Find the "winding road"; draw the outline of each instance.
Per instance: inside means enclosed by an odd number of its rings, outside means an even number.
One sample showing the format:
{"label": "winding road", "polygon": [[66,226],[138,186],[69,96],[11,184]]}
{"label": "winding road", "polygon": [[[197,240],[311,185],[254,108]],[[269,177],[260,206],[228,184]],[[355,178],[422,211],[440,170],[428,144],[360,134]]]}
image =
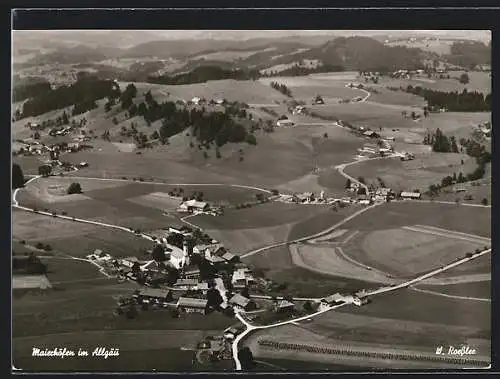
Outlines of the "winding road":
{"label": "winding road", "polygon": [[[238,344],[247,335],[255,330],[271,328],[294,323],[309,319],[326,312],[349,304],[344,302],[333,306],[329,305],[323,307],[320,311],[298,318],[267,325],[253,325],[243,318],[239,312],[236,313],[236,318],[246,326],[245,331],[237,336],[233,342],[232,346],[232,350],[237,372],[242,369],[238,356]],[[420,276],[397,285],[387,287],[383,287],[376,290],[366,292],[363,297],[376,295],[395,291],[400,289],[405,288],[464,263],[492,252],[490,248],[481,252],[459,260]],[[275,244],[251,251],[240,257],[244,258],[272,248],[302,242],[316,238],[331,232],[350,220],[368,210],[384,203],[376,203],[352,214],[333,226],[321,232],[308,236],[285,242]],[[105,223],[62,215],[53,215],[49,212],[38,211],[35,213],[44,215],[73,221],[101,226],[123,231],[134,234],[151,241],[155,241],[152,237],[142,233],[138,234],[128,228],[122,226]],[[35,212],[34,209],[26,207],[20,205],[17,199],[17,195],[20,189],[17,189],[13,191],[12,207],[30,212]],[[231,185],[236,187],[249,188],[260,190],[271,193],[267,190],[249,186]],[[36,175],[25,183],[28,184],[41,177]],[[104,180],[116,180],[110,179],[77,177],[75,178]],[[343,170],[348,164],[344,164],[336,167],[340,167],[339,171]],[[352,180],[357,181],[353,178],[344,173],[344,175]],[[72,258],[74,259],[85,260],[80,258]],[[186,184],[175,184],[178,185],[188,185]],[[223,184],[212,184],[215,185],[225,185]],[[358,163],[353,161],[351,164]],[[199,185],[208,185],[206,184],[196,184]]]}

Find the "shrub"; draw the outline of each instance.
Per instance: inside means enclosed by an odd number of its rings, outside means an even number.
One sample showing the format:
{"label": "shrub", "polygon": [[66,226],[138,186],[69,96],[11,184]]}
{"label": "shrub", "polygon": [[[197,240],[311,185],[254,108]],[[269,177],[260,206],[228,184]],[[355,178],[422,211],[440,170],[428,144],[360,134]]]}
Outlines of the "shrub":
{"label": "shrub", "polygon": [[70,194],[78,194],[82,193],[81,185],[79,183],[75,182],[73,183],[71,183],[67,190],[67,193]]}
{"label": "shrub", "polygon": [[488,206],[488,200],[487,198],[483,198],[481,201],[481,204],[486,206],[487,204]]}
{"label": "shrub", "polygon": [[44,244],[40,242],[37,242],[35,246],[37,249],[42,250],[44,248]]}
{"label": "shrub", "polygon": [[25,245],[26,243],[26,241],[24,240],[22,240],[21,239],[20,244]]}
{"label": "shrub", "polygon": [[51,245],[50,244],[46,244],[43,249],[46,251],[51,251],[52,249]]}

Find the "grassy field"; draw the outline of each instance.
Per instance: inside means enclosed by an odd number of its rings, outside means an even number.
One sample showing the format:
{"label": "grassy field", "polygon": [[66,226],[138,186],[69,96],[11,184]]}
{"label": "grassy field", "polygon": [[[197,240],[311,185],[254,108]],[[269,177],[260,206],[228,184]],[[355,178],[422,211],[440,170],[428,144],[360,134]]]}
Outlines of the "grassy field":
{"label": "grassy field", "polygon": [[451,262],[455,259],[463,256],[467,253],[483,246],[478,243],[417,232],[398,228],[374,231],[355,241],[353,246],[344,249],[345,253],[356,260],[396,276],[411,277],[417,274],[427,272],[433,269]]}
{"label": "grassy field", "polygon": [[491,281],[482,281],[480,282],[465,283],[446,285],[438,286],[424,285],[420,285],[416,287],[419,289],[426,290],[445,294],[454,296],[471,297],[487,299],[491,299]]}
{"label": "grassy field", "polygon": [[[449,327],[458,326],[467,327],[475,331],[474,335],[468,336],[468,338],[476,338],[489,339],[491,328],[491,303],[475,302],[473,306],[470,302],[457,299],[453,299],[417,292],[410,289],[402,289],[395,292],[378,295],[374,297],[372,303],[359,308],[349,307],[338,308],[338,312],[352,314],[383,318],[440,324]],[[461,338],[447,343],[451,344],[458,344],[464,340]]]}
{"label": "grassy field", "polygon": [[458,79],[463,72],[458,71],[450,73],[450,79],[441,79],[437,78],[420,80],[416,79],[410,80],[387,78],[382,78],[378,83],[387,87],[398,87],[402,86],[405,88],[409,85],[425,88],[438,91],[451,92],[461,92],[465,89],[470,92],[475,91],[479,91],[486,94],[491,92],[491,88],[492,84],[490,74],[486,72],[468,72],[467,74],[470,80],[467,85],[461,84]]}
{"label": "grassy field", "polygon": [[[172,86],[146,83],[134,83],[139,93],[146,92],[151,89],[153,97],[160,99],[163,96],[162,102],[167,99],[174,101],[181,99],[188,101],[195,97],[203,97],[208,100],[220,97],[225,98],[230,101],[238,101],[248,103],[271,103],[283,100],[287,98],[279,92],[257,81],[218,80],[220,81],[211,81],[209,86],[205,83]],[[128,83],[120,82],[120,87],[125,88]],[[166,97],[167,93],[171,95]]]}
{"label": "grassy field", "polygon": [[50,244],[54,250],[66,254],[79,257],[85,256],[91,253],[96,249],[100,249],[109,253],[115,256],[123,256],[138,255],[141,249],[148,248],[152,246],[151,242],[133,235],[133,234],[117,230],[113,230],[103,227],[63,220],[41,215],[37,215],[21,211],[13,211],[13,235],[16,239],[25,240],[34,246],[38,241],[46,244]]}
{"label": "grassy field", "polygon": [[203,228],[212,229],[229,229],[231,230],[238,229],[263,228],[296,222],[308,219],[316,215],[328,212],[334,213],[327,208],[322,206],[313,206],[281,203],[279,202],[270,202],[243,209],[229,209],[225,211],[224,215],[216,217],[205,215],[198,215],[189,220]]}
{"label": "grassy field", "polygon": [[[423,192],[428,189],[429,185],[440,183],[445,176],[461,172],[465,175],[474,171],[477,165],[475,160],[465,154],[442,153],[418,154],[415,160],[407,161],[401,161],[399,158],[378,160],[371,160],[351,165],[345,168],[345,172],[349,175],[357,178],[361,176],[370,182],[377,183],[378,176],[390,187],[396,191],[419,189]],[[461,163],[462,159],[464,162],[463,166]]]}
{"label": "grassy field", "polygon": [[452,268],[442,273],[435,276],[435,278],[439,278],[452,277],[470,274],[470,273],[477,274],[486,274],[491,273],[492,262],[490,253],[485,255],[477,258],[458,266]]}
{"label": "grassy field", "polygon": [[411,225],[427,225],[480,236],[487,237],[491,237],[491,209],[479,207],[468,207],[451,204],[424,203],[414,202],[399,202],[397,203],[388,203],[365,212],[362,216],[353,219],[342,226],[344,228],[363,231],[369,231],[385,229]]}

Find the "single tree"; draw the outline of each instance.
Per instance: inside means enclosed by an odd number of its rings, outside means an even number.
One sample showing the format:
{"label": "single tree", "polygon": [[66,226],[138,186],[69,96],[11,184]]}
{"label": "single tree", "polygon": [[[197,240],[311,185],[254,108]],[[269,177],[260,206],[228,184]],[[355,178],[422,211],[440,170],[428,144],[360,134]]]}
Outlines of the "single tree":
{"label": "single tree", "polygon": [[38,167],[38,171],[39,175],[43,176],[44,177],[48,177],[52,171],[52,167],[49,165],[42,165]]}
{"label": "single tree", "polygon": [[78,194],[82,193],[81,185],[79,183],[75,182],[74,182],[72,183],[71,183],[67,190],[67,194]]}
{"label": "single tree", "polygon": [[156,244],[153,249],[152,252],[152,258],[157,262],[162,262],[166,260],[165,251],[162,245],[158,244]]}
{"label": "single tree", "polygon": [[347,179],[345,186],[346,190],[347,189],[351,188],[351,180],[349,179]]}
{"label": "single tree", "polygon": [[481,200],[481,204],[485,206],[488,205],[488,199],[486,198],[484,198]]}
{"label": "single tree", "polygon": [[469,77],[467,73],[464,73],[460,76],[459,81],[460,83],[465,85],[469,83]]}

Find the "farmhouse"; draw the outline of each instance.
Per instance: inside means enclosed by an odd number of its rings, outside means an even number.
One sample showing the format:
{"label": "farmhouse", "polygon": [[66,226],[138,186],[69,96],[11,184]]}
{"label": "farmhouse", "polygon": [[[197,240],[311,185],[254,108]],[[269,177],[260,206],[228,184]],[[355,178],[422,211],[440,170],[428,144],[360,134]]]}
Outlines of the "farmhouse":
{"label": "farmhouse", "polygon": [[184,230],[180,230],[170,227],[169,226],[168,232],[171,234],[179,234],[185,236],[185,237],[192,236],[192,233]]}
{"label": "farmhouse", "polygon": [[295,125],[294,122],[288,119],[284,119],[282,120],[278,120],[276,124],[279,127],[293,127]]}
{"label": "farmhouse", "polygon": [[251,311],[257,308],[257,307],[254,301],[245,297],[240,294],[236,294],[230,298],[228,302],[228,303],[234,307],[234,308],[239,309],[246,311]]}
{"label": "farmhouse", "polygon": [[329,296],[323,299],[322,301],[329,304],[339,303],[343,302],[343,297],[340,293],[336,293],[334,294]]}
{"label": "farmhouse", "polygon": [[219,256],[214,255],[210,255],[205,257],[206,260],[214,265],[225,263],[226,263],[226,260]]}
{"label": "farmhouse", "polygon": [[206,314],[208,306],[208,301],[205,299],[201,299],[186,297],[179,297],[177,304],[178,309],[187,313],[197,313]]}
{"label": "farmhouse", "polygon": [[172,301],[172,296],[171,291],[167,290],[158,289],[150,288],[143,288],[138,293],[133,296],[140,302],[149,303],[159,301],[164,302],[168,302]]}
{"label": "farmhouse", "polygon": [[238,269],[233,272],[232,280],[231,282],[234,288],[243,288],[247,286],[249,284],[254,283],[254,279],[252,275],[245,269]]}
{"label": "farmhouse", "polygon": [[178,289],[187,290],[196,288],[198,285],[198,280],[196,279],[178,279],[174,285],[175,288]]}
{"label": "farmhouse", "polygon": [[183,276],[188,279],[198,279],[200,275],[200,270],[198,269],[193,270],[185,271]]}
{"label": "farmhouse", "polygon": [[185,265],[189,264],[189,258],[188,254],[187,245],[184,245],[183,249],[181,249],[177,247],[172,245],[168,245],[167,247],[167,251],[166,256],[168,253],[169,257],[168,258],[170,263],[176,268],[179,269]]}
{"label": "farmhouse", "polygon": [[238,260],[238,257],[228,252],[226,252],[220,257],[223,258],[225,261],[230,262],[234,262]]}
{"label": "farmhouse", "polygon": [[420,199],[421,197],[421,193],[417,192],[406,192],[404,191],[400,193],[400,197],[404,199]]}
{"label": "farmhouse", "polygon": [[313,193],[309,192],[305,192],[305,193],[295,195],[295,199],[296,198],[298,202],[303,202],[301,203],[313,201],[314,200],[314,196]]}
{"label": "farmhouse", "polygon": [[113,259],[111,255],[105,253],[101,250],[100,249],[96,249],[93,254],[88,255],[87,258],[91,260],[105,261],[109,261]]}
{"label": "farmhouse", "polygon": [[199,97],[196,97],[192,98],[191,102],[196,105],[199,105],[201,102],[201,98]]}
{"label": "farmhouse", "polygon": [[216,244],[202,244],[194,246],[193,251],[193,253],[203,255],[207,258],[213,255],[222,254],[224,253],[224,248],[222,244],[218,243]]}
{"label": "farmhouse", "polygon": [[274,305],[274,309],[276,313],[285,313],[293,311],[295,307],[294,303],[291,302],[287,300],[278,300]]}
{"label": "farmhouse", "polygon": [[178,210],[184,212],[192,212],[190,213],[196,212],[200,212],[207,211],[209,207],[208,203],[199,201],[192,199],[194,200],[189,200],[182,203],[180,205]]}

